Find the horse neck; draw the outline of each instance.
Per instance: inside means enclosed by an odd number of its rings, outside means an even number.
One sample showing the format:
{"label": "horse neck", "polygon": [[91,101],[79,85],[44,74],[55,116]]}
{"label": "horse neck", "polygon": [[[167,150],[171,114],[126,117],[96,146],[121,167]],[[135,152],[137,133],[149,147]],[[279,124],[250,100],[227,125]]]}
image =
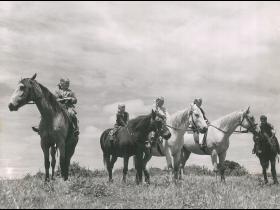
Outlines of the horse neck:
{"label": "horse neck", "polygon": [[229,135],[231,135],[236,129],[240,124],[242,114],[244,114],[241,112],[235,112],[231,114],[230,114],[219,119],[213,122],[214,126],[216,124],[218,128],[219,128],[224,131]]}
{"label": "horse neck", "polygon": [[[137,119],[130,120],[128,123],[128,127],[136,132],[138,132],[143,135],[143,136],[148,135],[149,131],[150,123],[148,123],[148,121],[150,122],[150,116],[148,117],[144,118],[146,119],[141,119],[141,122],[136,122],[138,123],[136,124],[140,123],[141,126],[137,125],[136,125],[137,126],[133,125]],[[136,131],[134,127],[136,127],[137,130]]]}
{"label": "horse neck", "polygon": [[[52,94],[49,90],[41,88],[42,93],[40,96],[38,93],[34,96],[38,98],[35,102],[36,105],[42,117],[42,119],[50,119],[54,118],[54,117],[57,113],[57,111],[55,111],[54,105],[52,105],[48,99],[48,96],[51,96]],[[57,103],[56,105],[58,106]]]}
{"label": "horse neck", "polygon": [[177,132],[181,132],[183,134],[185,133],[189,126],[189,111],[190,110],[187,109],[179,111],[171,116],[168,120],[172,127],[176,128],[175,131]]}

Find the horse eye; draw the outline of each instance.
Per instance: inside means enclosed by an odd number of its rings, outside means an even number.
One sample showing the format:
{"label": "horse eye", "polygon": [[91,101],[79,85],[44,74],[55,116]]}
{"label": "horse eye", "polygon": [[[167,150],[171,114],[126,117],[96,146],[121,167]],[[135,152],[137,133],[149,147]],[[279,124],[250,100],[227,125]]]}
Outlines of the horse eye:
{"label": "horse eye", "polygon": [[20,90],[23,91],[25,88],[25,86],[20,86]]}
{"label": "horse eye", "polygon": [[195,115],[198,119],[199,115],[199,114],[195,114]]}

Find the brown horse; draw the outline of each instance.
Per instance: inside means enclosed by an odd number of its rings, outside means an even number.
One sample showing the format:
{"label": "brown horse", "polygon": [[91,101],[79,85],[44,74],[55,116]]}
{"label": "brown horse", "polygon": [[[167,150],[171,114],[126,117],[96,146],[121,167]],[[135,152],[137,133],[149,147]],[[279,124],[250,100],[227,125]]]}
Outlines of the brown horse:
{"label": "brown horse", "polygon": [[274,141],[276,141],[275,136],[271,139],[266,138],[262,133],[261,133],[259,128],[258,127],[254,133],[253,138],[253,139],[255,143],[255,148],[256,154],[260,161],[261,167],[262,165],[264,180],[266,185],[268,183],[267,172],[268,166],[269,168],[269,162],[271,166],[271,173],[273,178],[274,184],[279,184],[277,177],[276,169],[275,164],[276,166],[277,149]]}
{"label": "brown horse", "polygon": [[100,138],[100,142],[103,153],[104,164],[107,168],[109,175],[109,182],[113,182],[112,175],[112,171],[115,163],[118,157],[124,158],[123,182],[126,182],[126,177],[128,170],[128,166],[129,158],[135,155],[135,167],[137,172],[136,177],[136,183],[138,184],[142,182],[143,164],[143,152],[145,147],[149,147],[148,134],[152,131],[156,131],[161,129],[165,120],[159,116],[153,111],[150,115],[143,115],[129,121],[127,127],[121,127],[116,135],[116,141],[112,143],[108,137],[111,129],[108,129],[103,132]]}
{"label": "brown horse", "polygon": [[31,78],[22,79],[19,83],[11,98],[11,102],[9,103],[9,107],[10,111],[16,111],[23,106],[30,103],[34,102],[36,105],[41,115],[40,129],[41,145],[44,155],[45,170],[46,174],[45,180],[49,182],[49,173],[50,163],[49,158],[50,152],[52,157],[52,180],[54,177],[54,172],[56,161],[55,156],[56,152],[56,148],[58,148],[60,153],[60,164],[62,177],[66,180],[68,179],[70,160],[73,155],[78,141],[78,137],[73,134],[73,129],[72,124],[66,110],[63,107],[57,100],[55,96],[45,87],[39,83],[35,80],[37,75],[36,74]]}

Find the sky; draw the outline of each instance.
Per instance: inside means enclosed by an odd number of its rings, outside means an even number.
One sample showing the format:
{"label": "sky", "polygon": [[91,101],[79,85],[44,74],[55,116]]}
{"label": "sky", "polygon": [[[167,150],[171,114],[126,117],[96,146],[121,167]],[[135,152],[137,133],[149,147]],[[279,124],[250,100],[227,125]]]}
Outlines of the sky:
{"label": "sky", "polygon": [[[102,131],[113,125],[117,104],[125,103],[128,111],[132,117],[149,113],[154,99],[158,96],[164,96],[169,113],[173,113],[189,106],[195,97],[203,98],[203,106],[210,121],[232,112],[250,107],[253,114],[256,118],[265,113],[278,132],[280,125],[279,97],[280,33],[280,3],[276,2],[0,2],[0,9],[0,176],[12,178],[43,170],[43,154],[41,150],[39,137],[30,128],[39,123],[40,117],[38,110],[32,105],[25,106],[17,112],[11,113],[8,109],[9,100],[19,80],[37,74],[37,81],[54,91],[60,78],[69,78],[71,82],[71,89],[76,93],[78,100],[77,108],[81,131],[80,140],[73,160],[90,169],[103,169],[102,154],[99,144],[99,138]],[[227,159],[236,161],[255,173],[262,172],[257,158],[251,154],[253,143],[251,135],[232,135]],[[188,164],[204,165],[212,169],[210,157],[192,155]],[[164,168],[166,164],[164,158],[153,158],[149,166]],[[122,167],[122,161],[118,160],[116,168]]]}

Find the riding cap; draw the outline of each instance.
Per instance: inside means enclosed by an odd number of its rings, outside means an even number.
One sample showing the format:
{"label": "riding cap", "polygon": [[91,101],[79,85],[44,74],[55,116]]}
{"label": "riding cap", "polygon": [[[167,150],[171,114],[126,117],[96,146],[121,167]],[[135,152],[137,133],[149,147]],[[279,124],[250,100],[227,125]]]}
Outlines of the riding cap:
{"label": "riding cap", "polygon": [[57,85],[65,84],[70,85],[70,80],[69,79],[65,79],[61,78],[59,84]]}
{"label": "riding cap", "polygon": [[267,120],[267,116],[263,115],[261,115],[260,118],[260,120]]}
{"label": "riding cap", "polygon": [[125,108],[125,104],[119,104],[118,106],[118,110],[119,109]]}
{"label": "riding cap", "polygon": [[157,98],[156,101],[157,102],[164,102],[164,97],[161,96]]}
{"label": "riding cap", "polygon": [[197,98],[193,100],[195,101],[192,103],[197,104],[202,103],[202,99],[201,98]]}

